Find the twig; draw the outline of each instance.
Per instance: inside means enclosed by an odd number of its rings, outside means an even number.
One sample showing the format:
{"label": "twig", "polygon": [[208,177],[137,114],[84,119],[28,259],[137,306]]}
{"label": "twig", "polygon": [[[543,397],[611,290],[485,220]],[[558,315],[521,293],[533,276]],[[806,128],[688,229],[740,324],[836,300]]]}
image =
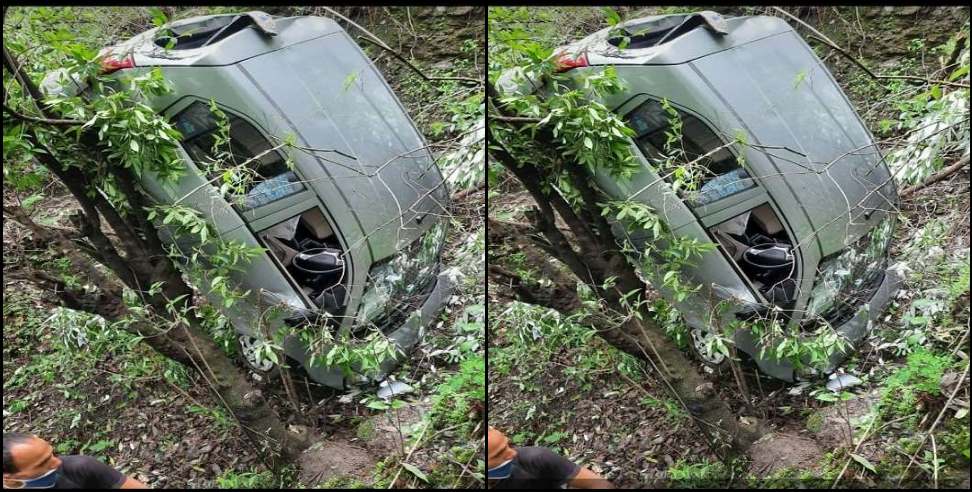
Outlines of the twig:
{"label": "twig", "polygon": [[366,41],[388,52],[394,57],[405,64],[426,81],[430,82],[435,81],[457,81],[473,83],[480,86],[484,81],[467,77],[443,77],[439,76],[431,77],[426,75],[419,69],[397,52],[386,46],[375,41],[369,37],[359,36],[357,39]]}
{"label": "twig", "polygon": [[[403,464],[408,461],[411,456],[418,447],[425,433],[431,425],[431,420],[429,420],[423,428],[415,443],[411,449],[402,461]],[[390,482],[388,488],[391,489],[394,485],[400,475],[401,471],[404,467],[400,464],[396,473],[392,480]]]}
{"label": "twig", "polygon": [[932,184],[942,180],[955,173],[970,163],[970,154],[966,154],[953,164],[933,175],[921,183],[905,189],[898,195],[902,198],[905,198],[926,187]]}
{"label": "twig", "polygon": [[[426,431],[431,425],[431,420],[429,420],[418,437],[412,448],[407,455],[402,461],[401,463],[405,463],[418,448]],[[440,434],[459,427],[459,424],[439,430],[428,439],[433,439]],[[400,475],[400,473],[403,468],[400,464],[394,477],[389,484],[388,489],[392,488]]]}
{"label": "twig", "polygon": [[813,33],[812,37],[821,41],[831,48],[847,58],[864,71],[868,75],[873,78],[879,80],[889,80],[893,79],[908,80],[964,88],[970,88],[969,84],[963,84],[949,81],[933,80],[916,76],[875,74],[860,61],[817,30],[807,23],[786,11],[778,7],[773,7],[773,9],[783,14],[799,23],[808,29]]}
{"label": "twig", "polygon": [[485,440],[480,440],[474,452],[470,456],[465,465],[463,465],[453,460],[449,460],[454,463],[458,464],[462,467],[460,475],[452,485],[450,489],[457,489],[458,485],[468,471],[471,475],[478,480],[472,472],[469,472],[469,466],[471,462],[477,455],[484,441]]}
{"label": "twig", "polygon": [[964,381],[969,371],[970,366],[968,362],[962,376],[958,379],[958,383],[930,428],[911,457],[909,463],[899,479],[897,485],[900,486],[912,464],[915,464],[915,459],[923,447],[924,443],[932,434],[937,427],[945,413],[956,396],[959,390],[964,387],[961,383]]}
{"label": "twig", "polygon": [[37,117],[19,113],[4,103],[3,106],[3,111],[20,120],[59,126],[69,126],[84,125],[84,121],[69,119],[56,119]]}
{"label": "twig", "polygon": [[490,120],[497,121],[517,123],[537,123],[542,120],[538,118],[528,117],[518,117],[508,116],[490,115],[489,118]]}
{"label": "twig", "polygon": [[[862,445],[868,438],[871,432],[873,425],[877,418],[875,417],[869,424],[869,425],[861,439],[855,447],[851,454],[856,454]],[[836,486],[839,482],[847,468],[852,460],[849,456],[848,458],[831,487],[832,488],[836,488]],[[877,432],[891,424],[905,419],[908,416],[898,418],[883,424],[874,431]]]}
{"label": "twig", "polygon": [[427,81],[442,80],[452,80],[472,82],[478,85],[484,84],[482,80],[463,77],[428,77],[396,51],[391,48],[379,38],[368,30],[338,12],[332,8],[324,6],[324,10],[344,20],[354,27],[367,35],[366,37],[359,36],[358,39],[363,39],[385,50],[405,64]]}

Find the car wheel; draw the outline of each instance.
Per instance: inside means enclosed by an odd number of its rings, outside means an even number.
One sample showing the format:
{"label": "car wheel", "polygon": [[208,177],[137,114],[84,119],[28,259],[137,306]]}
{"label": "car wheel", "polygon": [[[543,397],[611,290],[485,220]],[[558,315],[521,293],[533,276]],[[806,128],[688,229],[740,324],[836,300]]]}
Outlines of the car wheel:
{"label": "car wheel", "polygon": [[240,350],[242,356],[244,361],[251,370],[260,375],[269,377],[276,373],[277,365],[272,361],[268,359],[262,359],[258,357],[259,339],[252,336],[242,335],[238,337]]}
{"label": "car wheel", "polygon": [[718,374],[728,369],[728,357],[722,353],[708,348],[710,341],[714,336],[710,331],[697,328],[690,328],[691,341],[690,345],[693,353],[703,364]]}

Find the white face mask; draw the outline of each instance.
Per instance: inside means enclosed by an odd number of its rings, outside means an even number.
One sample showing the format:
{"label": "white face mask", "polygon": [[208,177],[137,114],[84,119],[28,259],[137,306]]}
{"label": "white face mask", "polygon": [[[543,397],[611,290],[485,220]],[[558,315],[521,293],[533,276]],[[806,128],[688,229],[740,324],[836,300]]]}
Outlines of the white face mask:
{"label": "white face mask", "polygon": [[59,472],[60,468],[55,468],[35,478],[26,480],[8,479],[5,480],[20,482],[21,485],[16,487],[8,487],[6,488],[23,489],[45,489],[54,487],[59,477]]}

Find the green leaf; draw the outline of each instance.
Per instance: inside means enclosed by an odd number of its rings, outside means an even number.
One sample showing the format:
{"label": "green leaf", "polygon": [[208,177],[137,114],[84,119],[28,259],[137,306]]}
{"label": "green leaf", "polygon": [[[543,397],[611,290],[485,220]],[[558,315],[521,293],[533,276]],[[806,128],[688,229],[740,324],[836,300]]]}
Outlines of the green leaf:
{"label": "green leaf", "polygon": [[953,81],[960,78],[969,73],[970,69],[970,65],[967,64],[962,66],[956,70],[949,76],[948,80]]}
{"label": "green leaf", "polygon": [[135,140],[131,140],[130,143],[130,147],[133,152],[138,152],[140,148],[138,142]]}
{"label": "green leaf", "polygon": [[113,445],[113,442],[108,440],[99,440],[99,441],[89,446],[88,447],[88,451],[99,452]]}
{"label": "green leaf", "polygon": [[350,72],[346,77],[343,82],[342,86],[342,90],[346,92],[358,79],[358,72]]}
{"label": "green leaf", "polygon": [[585,147],[589,149],[593,149],[593,142],[589,137],[585,137],[584,139],[584,143]]}
{"label": "green leaf", "polygon": [[807,73],[805,69],[801,69],[796,75],[793,82],[793,87],[794,89],[798,88],[800,84],[804,81],[807,76]]}
{"label": "green leaf", "polygon": [[604,14],[605,20],[609,26],[614,26],[620,22],[620,16],[613,8],[609,7],[602,7],[602,13]]}
{"label": "green leaf", "polygon": [[22,201],[21,205],[24,210],[29,211],[33,205],[42,200],[45,197],[41,194],[34,194],[27,198]]}
{"label": "green leaf", "polygon": [[853,459],[867,469],[873,473],[877,473],[874,467],[867,459],[862,456],[852,453],[850,455],[852,459]]}
{"label": "green leaf", "polygon": [[389,408],[388,404],[382,401],[378,400],[374,400],[367,402],[366,407],[376,410],[385,410]]}
{"label": "green leaf", "polygon": [[413,465],[402,462],[402,466],[411,473],[420,479],[428,483],[428,478],[423,472]]}
{"label": "green leaf", "polygon": [[168,21],[167,17],[161,9],[157,7],[152,7],[148,9],[152,19],[151,21],[154,26],[159,27],[167,23]]}

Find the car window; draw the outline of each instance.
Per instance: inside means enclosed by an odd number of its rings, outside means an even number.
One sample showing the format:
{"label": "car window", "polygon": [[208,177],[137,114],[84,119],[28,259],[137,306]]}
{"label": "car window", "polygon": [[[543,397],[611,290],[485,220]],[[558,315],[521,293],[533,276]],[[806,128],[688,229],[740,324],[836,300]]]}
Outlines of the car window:
{"label": "car window", "polygon": [[[740,166],[735,155],[727,148],[718,148],[726,144],[701,119],[677,108],[671,108],[677,115],[671,114],[658,100],[648,100],[625,116],[627,123],[636,133],[635,141],[647,159],[658,168],[659,174],[671,183],[675,181],[675,171],[679,166],[700,159],[691,169],[698,170],[697,190],[679,190],[683,198],[692,206],[702,206],[755,186],[748,172]],[[669,143],[669,135],[673,133],[672,122],[681,121],[681,139]],[[712,155],[699,159],[711,151]],[[670,160],[665,157],[675,156]]]}
{"label": "car window", "polygon": [[250,171],[247,175],[253,179],[246,184],[243,209],[251,209],[297,193],[306,188],[299,178],[289,167],[280,153],[272,149],[271,143],[252,124],[226,111],[229,124],[229,144],[230,158],[220,164],[220,169],[213,168],[213,146],[216,136],[217,120],[207,104],[195,102],[174,117],[174,124],[183,136],[182,144],[187,152],[200,167],[207,170],[208,179],[216,179],[222,170],[248,162],[246,166]]}

